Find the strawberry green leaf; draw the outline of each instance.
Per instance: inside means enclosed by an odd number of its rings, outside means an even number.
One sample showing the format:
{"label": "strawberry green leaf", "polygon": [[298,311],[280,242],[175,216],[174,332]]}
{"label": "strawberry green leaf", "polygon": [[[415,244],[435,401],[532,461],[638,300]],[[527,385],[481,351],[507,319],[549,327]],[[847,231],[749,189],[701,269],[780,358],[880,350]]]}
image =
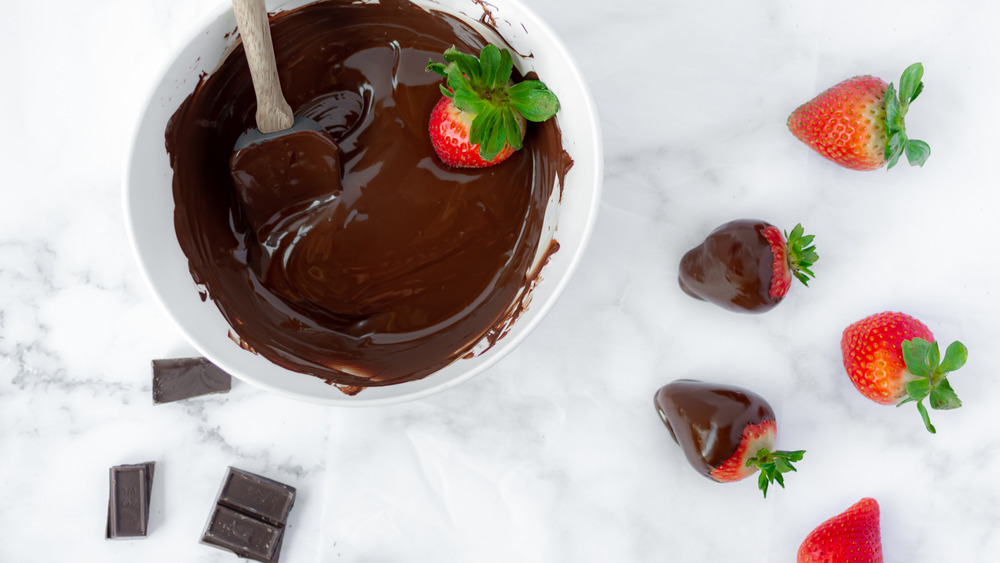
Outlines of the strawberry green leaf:
{"label": "strawberry green leaf", "polygon": [[906,390],[911,400],[918,400],[924,398],[930,393],[931,387],[930,379],[922,378],[911,381],[906,384]]}
{"label": "strawberry green leaf", "polygon": [[[494,45],[488,43],[481,51],[479,57],[480,65],[482,74],[480,86],[485,89],[492,90],[496,87],[495,82],[497,75],[497,69],[501,58],[499,49]],[[506,80],[503,85],[506,86]]]}
{"label": "strawberry green leaf", "polygon": [[933,341],[928,344],[927,351],[926,362],[932,373],[937,373],[941,360],[941,357],[938,342]]}
{"label": "strawberry green leaf", "polygon": [[460,110],[472,114],[478,114],[488,109],[493,108],[492,104],[478,96],[472,91],[467,88],[458,88],[453,90],[452,98],[456,107]]}
{"label": "strawberry green leaf", "polygon": [[904,114],[899,101],[896,95],[897,93],[893,84],[890,84],[885,91],[886,115],[885,121],[887,130],[889,134],[899,131],[905,130],[903,120]]}
{"label": "strawberry green leaf", "polygon": [[787,461],[783,458],[775,458],[774,465],[775,468],[780,471],[783,472],[795,471],[794,467]]}
{"label": "strawberry green leaf", "polygon": [[922,166],[930,156],[930,148],[927,143],[919,140],[909,140],[905,145],[905,151],[908,161],[911,166]]}
{"label": "strawberry green leaf", "polygon": [[968,357],[968,349],[960,342],[956,341],[949,345],[939,368],[942,373],[949,373],[957,370],[964,366]]}
{"label": "strawberry green leaf", "polygon": [[468,97],[472,92],[468,77],[460,70],[458,66],[453,63],[446,68],[447,77],[446,81],[447,87],[450,92],[449,96],[456,100],[456,96],[461,97]]}
{"label": "strawberry green leaf", "polygon": [[888,86],[884,95],[886,110],[885,123],[889,141],[886,145],[884,156],[887,163],[887,169],[891,169],[898,161],[902,154],[906,155],[908,163],[912,166],[922,166],[930,156],[930,146],[923,141],[909,140],[906,131],[904,120],[909,108],[909,104],[915,100],[923,90],[923,67],[921,63],[914,63],[904,71],[900,81],[900,87],[898,93],[893,84]]}
{"label": "strawberry green leaf", "polygon": [[523,147],[522,138],[522,132],[519,124],[515,117],[511,108],[505,106],[501,111],[503,133],[506,140],[514,150],[518,150]]}
{"label": "strawberry green leaf", "polygon": [[447,76],[446,70],[448,65],[433,61],[429,61],[429,62],[425,70],[434,72],[443,76]]}
{"label": "strawberry green leaf", "polygon": [[907,68],[903,73],[900,82],[900,86],[899,97],[903,104],[907,105],[914,100],[918,96],[922,89],[923,64],[919,63],[914,63]]}
{"label": "strawberry green leaf", "polygon": [[886,146],[885,153],[885,157],[887,161],[887,170],[895,166],[903,152],[906,141],[905,133],[898,131],[889,137],[889,141]]}
{"label": "strawberry green leaf", "polygon": [[507,94],[510,104],[522,114],[528,121],[539,122],[544,121],[555,115],[559,108],[559,103],[556,97],[542,82],[535,80],[529,80],[518,83],[507,90]]}
{"label": "strawberry green leaf", "polygon": [[805,243],[811,242],[813,236],[809,236],[808,240],[806,240],[807,236],[804,236],[804,227],[799,223],[789,232],[785,232],[786,240],[793,238],[801,240]]}
{"label": "strawberry green leaf", "polygon": [[500,53],[500,58],[498,64],[493,87],[494,90],[501,90],[506,89],[511,77],[513,69],[513,64],[512,57],[508,49],[503,49]]}
{"label": "strawberry green leaf", "polygon": [[471,125],[469,133],[469,143],[475,145],[482,145],[485,138],[485,131],[488,126],[488,122],[491,120],[492,108],[487,107],[477,114]]}
{"label": "strawberry green leaf", "polygon": [[927,410],[923,403],[924,399],[929,397],[931,408],[938,410],[947,410],[961,407],[962,403],[946,378],[949,373],[962,367],[966,363],[968,351],[961,342],[953,342],[946,350],[942,359],[937,342],[928,342],[920,337],[902,343],[903,355],[907,370],[918,378],[906,383],[907,398],[897,403],[897,407],[915,400],[919,412],[928,431],[936,434],[936,429],[931,425]]}
{"label": "strawberry green leaf", "polygon": [[930,360],[932,356],[932,344],[923,338],[913,338],[912,340],[902,341],[902,347],[903,357],[906,368],[912,374],[917,377],[926,379],[930,378],[936,365],[931,365]]}
{"label": "strawberry green leaf", "polygon": [[961,407],[962,405],[961,401],[950,385],[947,379],[943,379],[930,393],[929,399],[931,407],[936,410],[949,410]]}
{"label": "strawberry green leaf", "polygon": [[795,276],[803,285],[808,287],[808,283],[810,279],[815,277],[815,274],[809,269],[800,267],[799,271],[794,273]]}
{"label": "strawberry green leaf", "polygon": [[[779,472],[775,472],[776,468],[772,465],[767,468],[769,473],[773,473],[774,477],[773,478],[774,482],[777,482],[784,489],[784,480],[782,474]],[[766,498],[766,491],[765,493],[764,493]]]}
{"label": "strawberry green leaf", "polygon": [[453,46],[444,51],[444,60],[449,63],[454,63],[462,74],[466,76],[470,82],[474,84],[480,82],[481,73],[480,60],[474,56],[462,53]]}
{"label": "strawberry green leaf", "polygon": [[787,259],[790,271],[804,285],[808,286],[808,281],[815,276],[810,268],[819,258],[812,243],[815,235],[805,235],[803,226],[799,223],[789,232],[784,232],[787,249]]}
{"label": "strawberry green leaf", "polygon": [[497,128],[501,125],[502,119],[500,112],[497,108],[490,106],[477,114],[470,129],[470,143],[480,146],[480,155],[484,160],[489,161],[496,157],[503,148],[504,141],[502,135],[498,135]]}
{"label": "strawberry green leaf", "polygon": [[758,485],[765,498],[770,484],[776,482],[784,489],[783,473],[791,472],[797,470],[791,463],[802,460],[805,452],[804,450],[794,451],[785,451],[781,450],[772,452],[764,447],[756,452],[755,456],[747,460],[746,466],[756,466],[760,472],[758,479]]}
{"label": "strawberry green leaf", "polygon": [[769,485],[772,480],[769,480],[764,472],[760,472],[758,478],[758,487],[763,493],[764,498],[766,498],[767,493]]}
{"label": "strawberry green leaf", "polygon": [[931,424],[928,412],[921,401],[917,401],[917,408],[921,416],[927,430],[931,433],[936,433],[935,427]]}

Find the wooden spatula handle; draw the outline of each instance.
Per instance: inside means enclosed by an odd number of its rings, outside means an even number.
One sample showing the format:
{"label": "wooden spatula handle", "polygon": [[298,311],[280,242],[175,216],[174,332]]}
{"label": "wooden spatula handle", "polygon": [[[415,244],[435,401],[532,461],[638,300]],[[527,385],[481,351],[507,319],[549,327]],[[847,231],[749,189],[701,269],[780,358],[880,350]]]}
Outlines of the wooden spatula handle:
{"label": "wooden spatula handle", "polygon": [[248,62],[257,99],[256,119],[258,128],[261,132],[268,133],[284,130],[291,127],[294,119],[292,111],[281,91],[265,4],[264,0],[231,0]]}

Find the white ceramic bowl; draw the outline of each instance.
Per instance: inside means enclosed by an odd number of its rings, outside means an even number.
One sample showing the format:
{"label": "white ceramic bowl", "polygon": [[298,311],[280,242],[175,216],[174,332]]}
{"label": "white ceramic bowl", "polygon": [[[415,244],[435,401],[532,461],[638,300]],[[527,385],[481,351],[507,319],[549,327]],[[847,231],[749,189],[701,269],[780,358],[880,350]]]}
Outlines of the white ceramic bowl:
{"label": "white ceramic bowl", "polygon": [[[164,72],[161,81],[156,85],[138,125],[125,174],[125,211],[131,242],[144,275],[160,303],[197,350],[232,375],[257,386],[296,399],[332,405],[377,405],[411,400],[447,389],[488,369],[521,342],[551,308],[578,264],[596,218],[603,175],[603,151],[596,110],[584,81],[565,46],[545,23],[517,0],[491,0],[487,6],[492,13],[497,30],[516,52],[533,55],[526,59],[515,58],[515,64],[523,72],[534,70],[560,98],[561,108],[557,116],[565,149],[575,161],[563,185],[561,202],[557,190],[547,212],[548,231],[561,246],[542,271],[541,280],[535,287],[527,310],[493,347],[470,359],[462,359],[422,379],[397,385],[368,388],[351,397],[319,378],[283,369],[262,357],[243,350],[228,337],[230,328],[212,300],[203,301],[189,272],[188,261],[178,244],[173,222],[172,174],[164,144],[164,132],[168,119],[197,84],[200,73],[211,73],[232,46],[236,24],[230,3],[225,3],[197,29]],[[489,35],[490,31],[477,22],[483,16],[484,4],[471,0],[416,0],[416,4],[462,16]],[[289,10],[312,0],[288,0],[268,3],[269,11]]]}

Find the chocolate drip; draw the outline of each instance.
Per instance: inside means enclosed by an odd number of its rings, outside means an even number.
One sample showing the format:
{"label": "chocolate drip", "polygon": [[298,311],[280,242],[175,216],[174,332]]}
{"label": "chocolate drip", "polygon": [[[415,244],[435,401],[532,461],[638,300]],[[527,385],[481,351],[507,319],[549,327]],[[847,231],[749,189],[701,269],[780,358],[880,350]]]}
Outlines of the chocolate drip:
{"label": "chocolate drip", "polygon": [[229,175],[229,158],[235,138],[254,125],[255,101],[242,49],[239,45],[213,74],[204,78],[172,117],[165,134],[174,174],[175,228],[195,281],[203,285],[242,343],[276,364],[354,389],[422,378],[466,354],[484,337],[501,331],[522,308],[523,290],[532,284],[531,264],[540,246],[546,206],[555,187],[573,163],[564,150],[555,120],[529,126],[524,148],[499,166],[478,170],[448,169],[435,156],[427,132],[430,110],[440,97],[440,76],[425,71],[426,63],[454,44],[462,52],[477,53],[487,40],[470,26],[450,15],[422,9],[403,0],[384,0],[378,3],[319,2],[272,17],[272,32],[283,91],[296,114],[319,121],[339,147],[341,184],[327,190],[307,185],[301,193],[264,198],[260,208],[241,206]]}

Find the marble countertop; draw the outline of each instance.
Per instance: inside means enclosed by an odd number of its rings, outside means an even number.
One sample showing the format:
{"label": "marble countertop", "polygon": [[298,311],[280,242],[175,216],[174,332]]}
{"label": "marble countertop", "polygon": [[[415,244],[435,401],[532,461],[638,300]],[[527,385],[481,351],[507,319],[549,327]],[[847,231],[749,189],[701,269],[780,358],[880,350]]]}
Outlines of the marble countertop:
{"label": "marble countertop", "polygon": [[[197,543],[221,480],[230,464],[289,484],[299,489],[282,550],[284,562],[697,562],[738,559],[751,563],[793,561],[799,544],[812,527],[867,495],[880,501],[887,562],[995,561],[1000,554],[1000,511],[998,414],[1000,361],[990,350],[1000,339],[997,240],[1000,195],[994,173],[1000,114],[991,99],[1000,88],[1000,4],[986,1],[724,0],[718,2],[525,0],[554,28],[575,55],[600,110],[606,155],[604,192],[595,232],[580,268],[554,309],[521,346],[482,376],[442,394],[402,405],[344,410],[294,402],[235,380],[231,393],[152,406],[149,360],[194,354],[146,288],[126,241],[120,181],[132,129],[158,72],[217,0],[56,1],[6,4],[0,27],[5,72],[0,97],[5,134],[0,137],[0,411],[1,561],[235,561],[234,555]],[[808,450],[796,473],[763,500],[753,481],[718,485],[691,470],[651,406],[655,389],[682,376],[743,385],[768,398],[780,419],[779,447]],[[863,173],[840,169],[813,154],[786,131],[785,118],[797,105],[845,77],[871,73],[893,82],[915,60],[925,63],[925,90],[908,115],[908,130],[935,150],[925,167]],[[789,229],[800,221],[818,238],[817,278],[766,315],[740,315],[688,298],[676,284],[679,257],[721,222],[756,217]],[[914,409],[881,407],[859,396],[845,376],[839,353],[840,332],[854,320],[884,310],[903,310],[923,320],[941,341],[962,340],[970,350],[969,363],[950,380],[965,404],[960,410],[931,413],[939,433],[928,435]],[[110,465],[157,461],[147,539],[111,542],[104,539]]]}

